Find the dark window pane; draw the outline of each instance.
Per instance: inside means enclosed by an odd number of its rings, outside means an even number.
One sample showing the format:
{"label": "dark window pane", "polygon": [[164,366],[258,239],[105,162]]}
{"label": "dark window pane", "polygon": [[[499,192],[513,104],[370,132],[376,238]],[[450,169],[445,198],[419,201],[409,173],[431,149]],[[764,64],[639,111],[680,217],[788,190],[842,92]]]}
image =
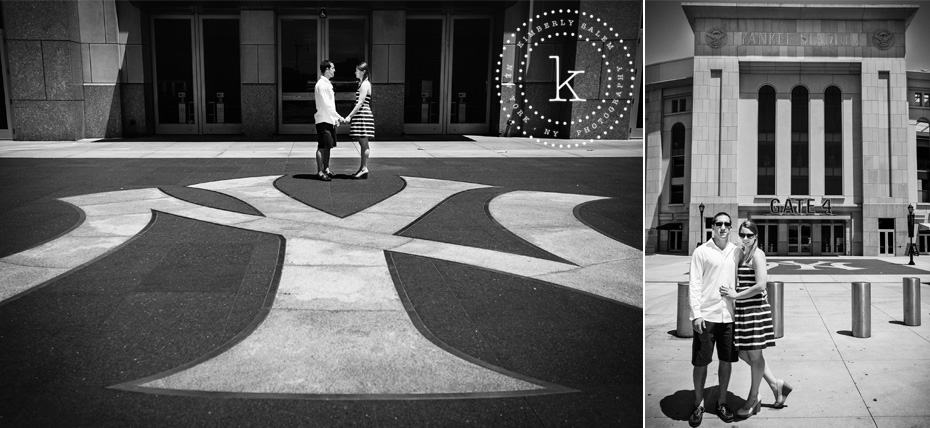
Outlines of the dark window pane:
{"label": "dark window pane", "polygon": [[234,19],[203,19],[204,70],[205,100],[207,104],[206,123],[241,123],[240,82],[240,66],[239,21]]}
{"label": "dark window pane", "polygon": [[791,153],[791,195],[809,195],[809,159],[808,126],[809,118],[808,93],[805,88],[798,86],[792,92],[791,98],[792,120],[791,126],[792,130]]}
{"label": "dark window pane", "polygon": [[191,21],[187,19],[159,19],[154,20],[156,70],[158,99],[158,121],[163,124],[181,124],[194,123],[193,65],[192,56]]}
{"label": "dark window pane", "polygon": [[451,94],[451,106],[450,119],[451,123],[484,123],[487,119],[487,99],[489,54],[490,28],[489,19],[454,19],[453,24],[453,48]]}
{"label": "dark window pane", "polygon": [[895,228],[895,219],[893,218],[879,218],[878,221],[878,229],[888,229],[890,230]]}
{"label": "dark window pane", "polygon": [[757,194],[775,194],[775,173],[776,175],[775,161],[776,157],[775,150],[775,105],[776,99],[774,89],[770,86],[764,86],[759,90],[758,109],[758,154],[757,165],[758,169],[757,188]]}
{"label": "dark window pane", "polygon": [[406,30],[405,104],[404,122],[409,123],[439,123],[439,96],[441,61],[442,20],[438,19],[411,19],[407,21]]}

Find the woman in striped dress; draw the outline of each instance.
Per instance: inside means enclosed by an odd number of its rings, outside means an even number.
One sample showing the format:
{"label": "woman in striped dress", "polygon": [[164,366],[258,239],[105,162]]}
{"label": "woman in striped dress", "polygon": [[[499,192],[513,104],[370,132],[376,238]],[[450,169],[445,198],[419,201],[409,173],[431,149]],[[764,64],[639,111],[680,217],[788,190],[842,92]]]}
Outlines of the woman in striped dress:
{"label": "woman in striped dress", "polygon": [[739,355],[751,368],[751,385],[749,395],[744,406],[735,412],[738,417],[746,418],[758,413],[761,406],[759,395],[759,387],[761,379],[765,379],[775,396],[774,408],[781,408],[792,387],[783,380],[775,377],[763,356],[763,349],[775,345],[775,341],[771,310],[766,297],[767,266],[764,252],[757,248],[757,236],[758,228],[754,222],[748,220],[741,223],[738,233],[742,244],[742,250],[737,252],[738,262],[738,284],[735,289],[721,288],[721,294],[735,300],[735,346],[739,351]]}
{"label": "woman in striped dress", "polygon": [[360,80],[360,84],[356,94],[356,103],[354,108],[347,118],[350,123],[350,137],[356,137],[360,146],[360,168],[352,177],[356,179],[367,179],[369,174],[367,164],[370,153],[369,143],[369,139],[374,137],[374,120],[370,105],[371,101],[371,85],[369,79],[369,65],[365,62],[360,62],[356,68],[355,73],[356,77]]}

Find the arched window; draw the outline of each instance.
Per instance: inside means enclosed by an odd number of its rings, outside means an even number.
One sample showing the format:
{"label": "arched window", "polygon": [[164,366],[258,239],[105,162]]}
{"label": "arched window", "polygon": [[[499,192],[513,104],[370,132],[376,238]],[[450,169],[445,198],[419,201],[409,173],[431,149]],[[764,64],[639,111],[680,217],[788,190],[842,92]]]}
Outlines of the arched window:
{"label": "arched window", "polygon": [[776,191],[776,156],[775,135],[776,113],[776,92],[771,86],[764,86],[759,90],[758,99],[758,158],[757,165],[758,169],[757,188],[757,193],[761,195],[774,195]]}
{"label": "arched window", "polygon": [[916,150],[918,189],[918,202],[930,202],[930,122],[925,118],[920,118],[917,123],[917,146]]}
{"label": "arched window", "polygon": [[670,195],[669,204],[682,204],[684,200],[685,152],[685,136],[686,132],[685,127],[681,122],[672,125],[672,132],[670,156],[670,176],[671,180],[670,187]]}
{"label": "arched window", "polygon": [[791,187],[791,195],[809,195],[809,98],[807,89],[801,86],[797,86],[792,90],[791,97]]}
{"label": "arched window", "polygon": [[843,191],[843,171],[842,166],[843,152],[842,129],[842,93],[836,86],[831,86],[824,92],[824,129],[825,133],[824,150],[824,186],[825,195],[841,195]]}

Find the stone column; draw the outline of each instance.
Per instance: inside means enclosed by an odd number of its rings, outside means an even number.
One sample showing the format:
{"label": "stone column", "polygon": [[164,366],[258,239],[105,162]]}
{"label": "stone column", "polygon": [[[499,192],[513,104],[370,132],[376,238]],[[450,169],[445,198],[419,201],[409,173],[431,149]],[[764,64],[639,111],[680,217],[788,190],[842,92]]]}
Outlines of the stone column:
{"label": "stone column", "polygon": [[262,139],[271,137],[277,130],[278,93],[276,85],[277,67],[275,43],[276,27],[274,10],[242,10],[240,17],[240,58],[242,129],[243,134],[252,139]]}
{"label": "stone column", "polygon": [[759,102],[757,93],[745,93],[739,101],[739,109],[738,113],[739,121],[739,137],[737,141],[738,147],[736,158],[739,190],[738,191],[740,202],[752,202],[754,196],[758,194],[758,180],[757,176],[758,168],[758,110]]}
{"label": "stone column", "polygon": [[79,17],[81,41],[81,51],[83,59],[84,124],[84,137],[91,138],[118,137],[122,135],[120,91],[117,83],[121,66],[120,44],[118,38],[119,30],[115,0],[90,0],[77,2]]}
{"label": "stone column", "polygon": [[10,114],[15,138],[21,140],[76,140],[84,137],[84,82],[78,2],[51,2],[2,1],[1,6],[6,40],[9,83]]}
{"label": "stone column", "polygon": [[373,10],[372,15],[372,57],[370,62],[372,90],[372,108],[375,119],[376,139],[403,134],[405,86],[406,48],[406,12],[402,10]]}
{"label": "stone column", "polygon": [[[625,139],[629,137],[631,125],[635,123],[634,99],[642,88],[635,80],[620,82],[607,79],[608,75],[616,75],[616,67],[628,70],[631,66],[628,62],[633,61],[633,67],[639,67],[639,71],[633,75],[633,79],[642,79],[640,60],[635,57],[639,45],[641,4],[637,2],[608,2],[581,0],[578,7],[580,12],[586,12],[588,17],[580,17],[579,28],[582,24],[604,30],[606,41],[597,41],[591,42],[579,41],[576,45],[575,68],[585,71],[584,77],[575,83],[575,87],[580,97],[585,98],[585,102],[571,103],[572,126],[569,131],[573,138]],[[584,122],[592,122],[586,116],[598,117],[604,113],[596,109],[605,100],[619,110],[614,113],[609,114],[603,127],[599,126],[596,131],[578,133],[579,128],[593,128]],[[626,71],[622,74],[630,75]]]}
{"label": "stone column", "polygon": [[[659,207],[663,205],[660,201],[660,197],[667,184],[665,180],[669,154],[663,151],[662,124],[662,89],[654,89],[646,92],[649,101],[646,105],[646,113],[648,117],[653,118],[644,124],[646,133],[644,189],[645,193],[644,208],[644,226],[646,238],[645,252],[650,254],[655,252],[658,247],[658,234],[655,227],[659,226]],[[695,246],[693,242],[685,235],[685,245]],[[688,180],[684,186],[689,187]]]}
{"label": "stone column", "polygon": [[790,92],[778,92],[776,96],[776,130],[775,134],[776,148],[776,195],[784,195],[786,196],[791,194],[791,105]]}
{"label": "stone column", "polygon": [[825,192],[825,127],[824,120],[825,116],[824,93],[809,93],[809,100],[809,195],[822,196]]}
{"label": "stone column", "polygon": [[905,63],[903,58],[864,58],[862,64],[862,117],[863,217],[862,221],[863,239],[863,256],[876,255],[878,250],[877,218],[895,218],[895,232],[896,255],[903,255],[906,248],[903,244],[907,241],[906,225],[907,215],[908,194],[908,158],[914,152],[908,152],[907,131],[908,111],[906,86]]}
{"label": "stone column", "polygon": [[118,38],[120,64],[119,87],[122,129],[123,136],[136,136],[154,133],[154,127],[149,124],[146,118],[145,75],[143,55],[141,15],[139,10],[134,4],[127,0],[117,0],[116,5],[116,12],[119,27]]}

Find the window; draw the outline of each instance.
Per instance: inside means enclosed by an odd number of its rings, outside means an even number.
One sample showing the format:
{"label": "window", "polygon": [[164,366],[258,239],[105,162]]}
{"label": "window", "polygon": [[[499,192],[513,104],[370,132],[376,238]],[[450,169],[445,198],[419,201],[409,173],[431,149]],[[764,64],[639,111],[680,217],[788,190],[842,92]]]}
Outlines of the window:
{"label": "window", "polygon": [[809,195],[809,141],[808,128],[809,117],[808,92],[806,88],[799,86],[793,89],[791,96],[791,108],[792,112],[791,123],[791,195]]}
{"label": "window", "polygon": [[824,153],[824,185],[825,195],[841,195],[843,191],[843,173],[842,164],[843,152],[842,129],[842,98],[841,91],[834,86],[830,86],[824,93],[824,128],[825,132]]}
{"label": "window", "polygon": [[915,91],[913,100],[912,105],[917,106],[930,107],[930,90],[926,90],[922,92]]}
{"label": "window", "polygon": [[684,200],[685,153],[685,136],[686,132],[685,127],[681,122],[674,124],[672,128],[672,135],[670,155],[670,189],[669,204],[682,204]]}
{"label": "window", "polygon": [[670,100],[670,113],[679,113],[688,111],[687,108],[688,107],[687,96],[682,98],[677,98]]}
{"label": "window", "polygon": [[918,198],[918,202],[930,202],[930,123],[925,119],[920,119],[917,124],[917,142],[916,146],[917,174]]}
{"label": "window", "polygon": [[776,191],[776,157],[775,142],[776,100],[775,90],[770,86],[764,86],[759,90],[758,107],[758,164],[757,193],[763,195],[774,195]]}

